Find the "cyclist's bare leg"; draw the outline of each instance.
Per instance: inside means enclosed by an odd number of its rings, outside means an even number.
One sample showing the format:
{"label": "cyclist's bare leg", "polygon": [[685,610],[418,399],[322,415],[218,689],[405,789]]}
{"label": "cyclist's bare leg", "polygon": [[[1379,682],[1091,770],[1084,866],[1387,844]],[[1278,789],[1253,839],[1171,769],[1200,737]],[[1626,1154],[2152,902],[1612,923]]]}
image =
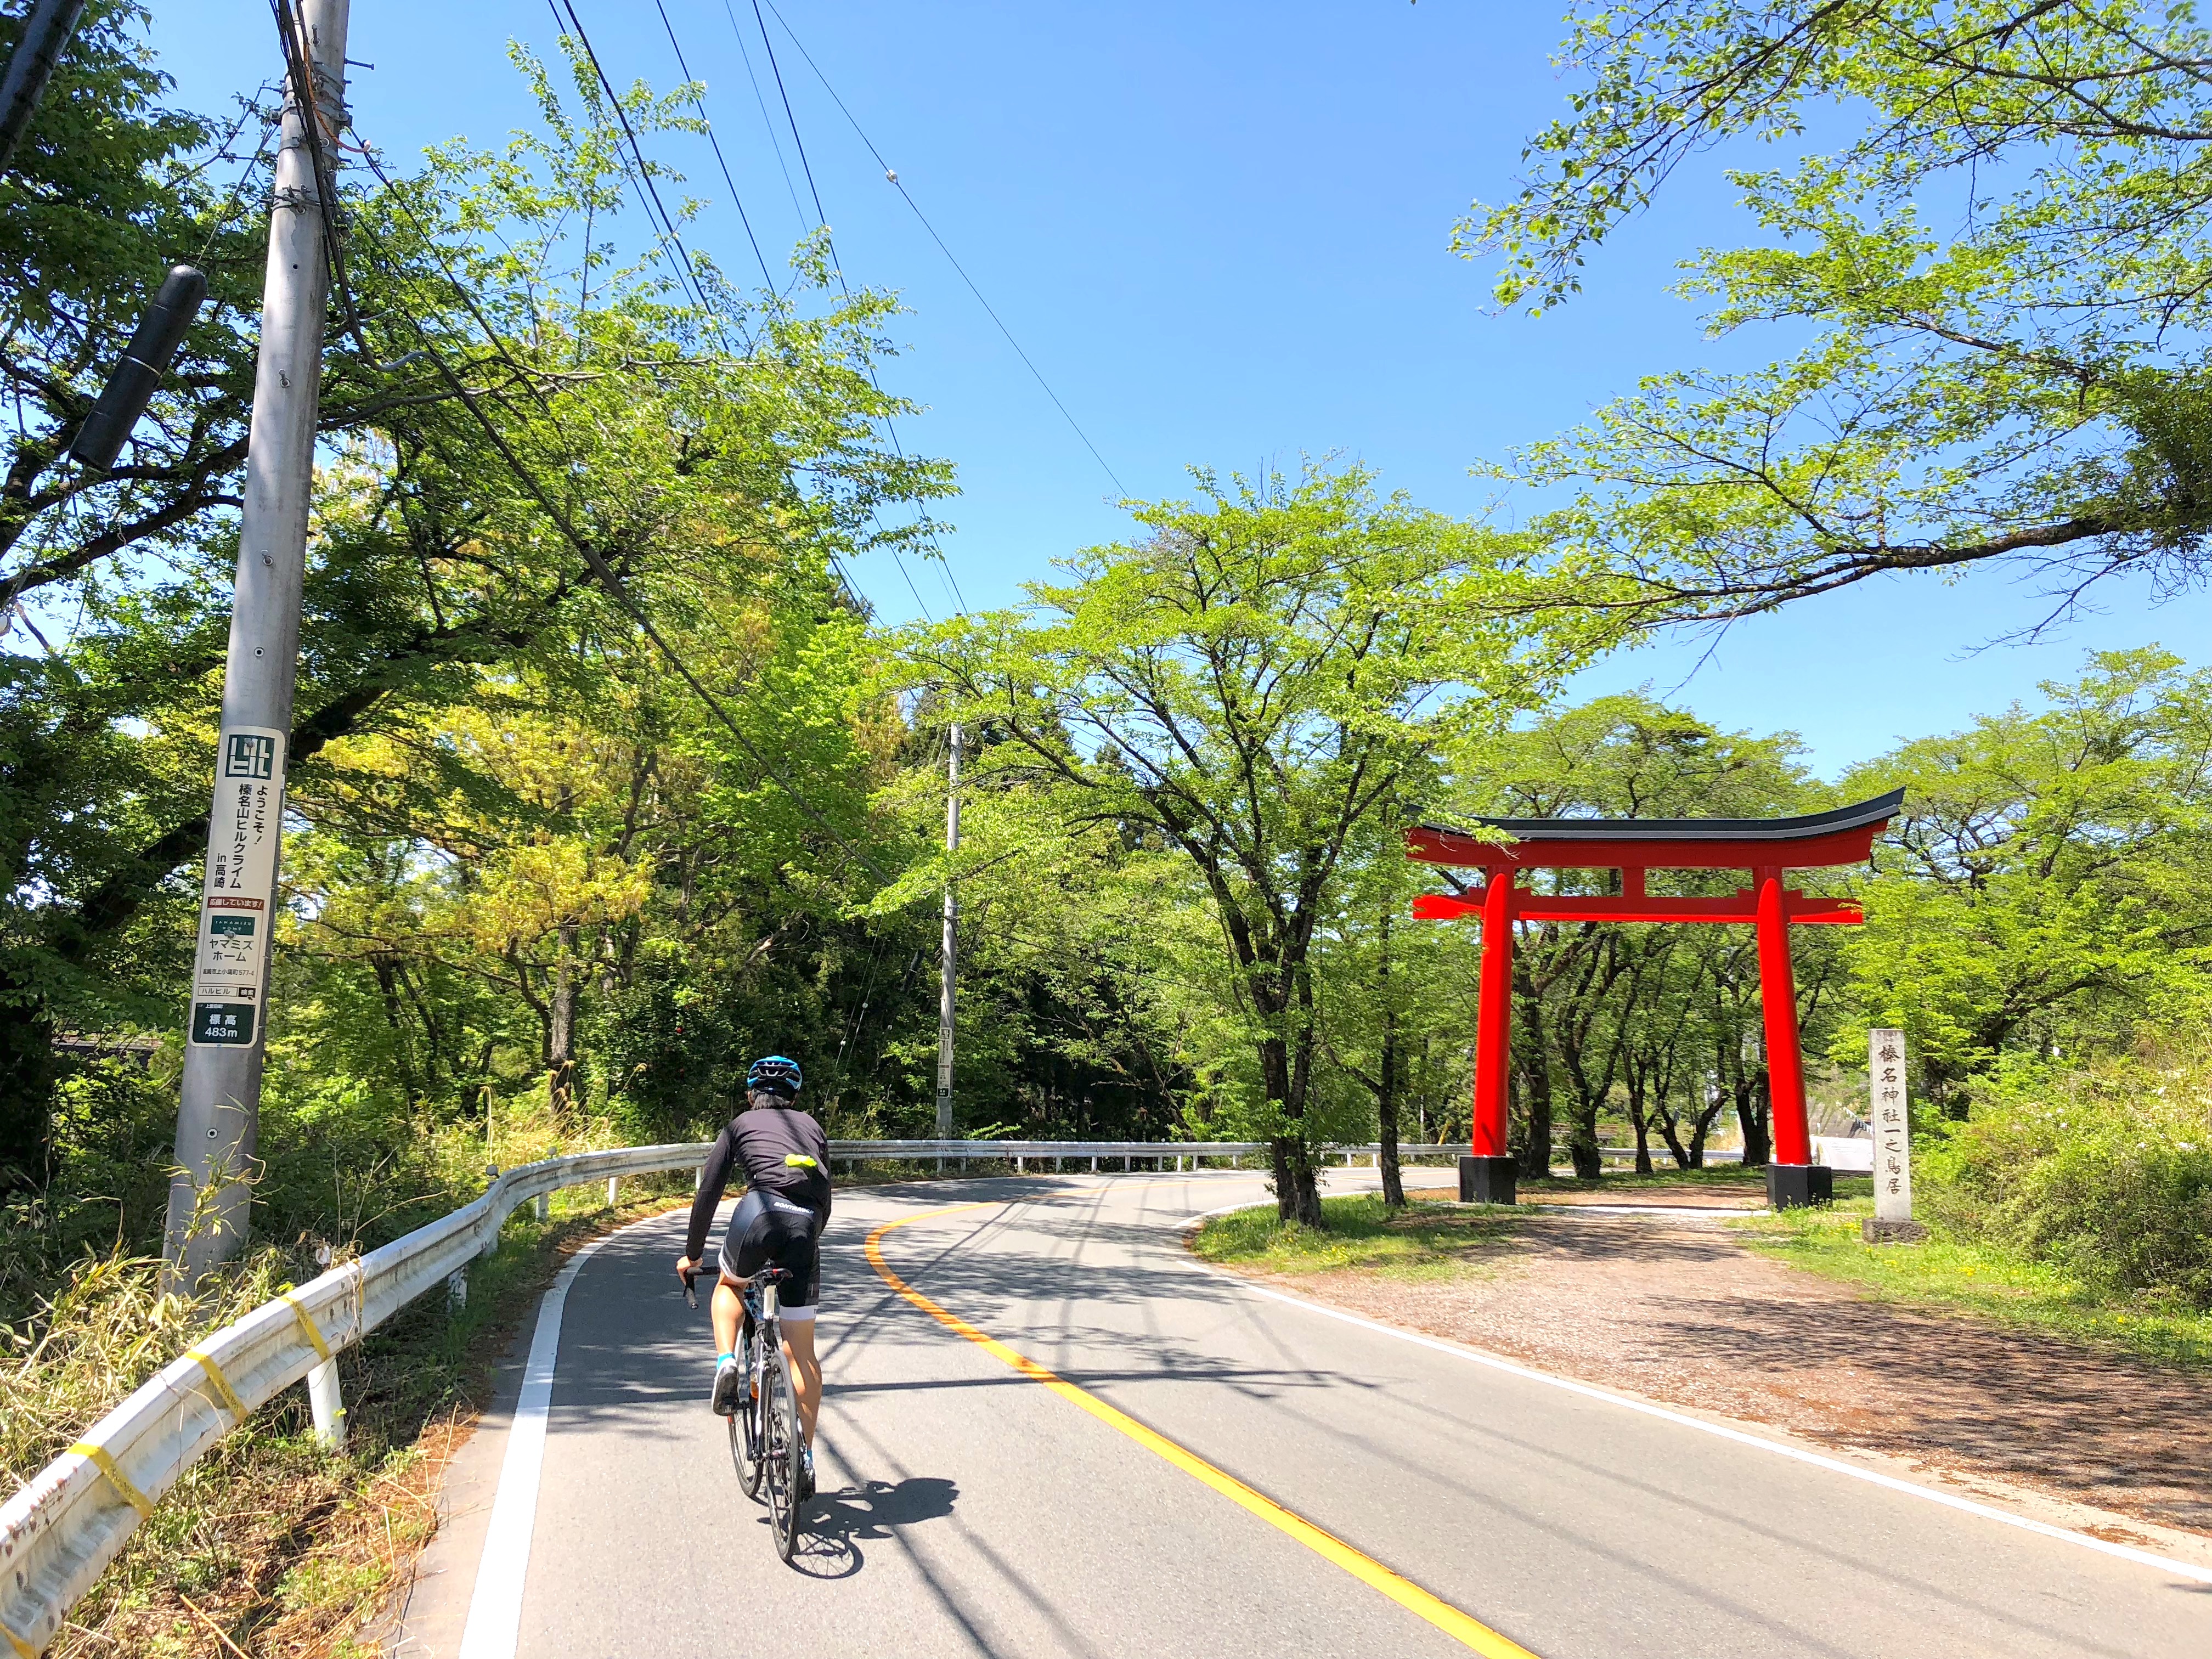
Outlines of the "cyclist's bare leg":
{"label": "cyclist's bare leg", "polygon": [[815,1344],[815,1321],[806,1320],[782,1323],[783,1351],[787,1363],[801,1421],[804,1439],[811,1446],[822,1394],[822,1370]]}
{"label": "cyclist's bare leg", "polygon": [[711,1317],[718,1354],[736,1352],[743,1309],[741,1295],[742,1282],[732,1280],[726,1273],[719,1279],[712,1297]]}

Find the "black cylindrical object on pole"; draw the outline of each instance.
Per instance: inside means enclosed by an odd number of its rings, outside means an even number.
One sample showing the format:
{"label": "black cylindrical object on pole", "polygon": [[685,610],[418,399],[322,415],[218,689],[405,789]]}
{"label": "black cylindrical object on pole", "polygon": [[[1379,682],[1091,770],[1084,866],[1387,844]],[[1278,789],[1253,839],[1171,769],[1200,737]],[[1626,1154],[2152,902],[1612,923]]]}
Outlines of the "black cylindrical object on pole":
{"label": "black cylindrical object on pole", "polygon": [[0,81],[0,167],[5,167],[28,126],[52,71],[75,30],[87,0],[38,0],[24,20],[21,33]]}
{"label": "black cylindrical object on pole", "polygon": [[198,269],[183,264],[172,268],[131,337],[125,355],[71,444],[70,453],[89,470],[104,472],[112,467],[194,319],[207,293],[207,280]]}

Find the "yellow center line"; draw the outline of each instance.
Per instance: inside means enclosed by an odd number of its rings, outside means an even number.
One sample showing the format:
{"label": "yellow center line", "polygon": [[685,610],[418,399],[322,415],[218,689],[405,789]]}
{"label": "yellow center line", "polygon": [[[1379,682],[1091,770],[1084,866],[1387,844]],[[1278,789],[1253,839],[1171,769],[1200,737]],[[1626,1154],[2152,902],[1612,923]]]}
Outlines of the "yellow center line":
{"label": "yellow center line", "polygon": [[994,1206],[995,1200],[921,1212],[884,1224],[867,1236],[865,1252],[875,1272],[902,1297],[1024,1376],[1039,1383],[1252,1513],[1487,1659],[1537,1659],[1537,1656],[1183,1447],[981,1330],[908,1285],[885,1262],[879,1243],[887,1232],[910,1224]]}

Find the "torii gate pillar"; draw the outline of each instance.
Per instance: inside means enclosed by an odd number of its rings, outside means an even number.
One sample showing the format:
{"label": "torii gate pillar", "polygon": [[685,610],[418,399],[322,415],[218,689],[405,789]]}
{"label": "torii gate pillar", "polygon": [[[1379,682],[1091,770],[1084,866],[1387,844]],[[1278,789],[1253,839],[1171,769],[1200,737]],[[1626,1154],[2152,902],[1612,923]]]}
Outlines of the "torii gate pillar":
{"label": "torii gate pillar", "polygon": [[[1769,1200],[1778,1209],[1826,1201],[1833,1195],[1831,1171],[1813,1163],[1789,933],[1791,925],[1857,923],[1863,918],[1856,900],[1810,897],[1785,885],[1785,871],[1858,862],[1870,856],[1872,838],[1902,806],[1902,790],[1829,813],[1774,820],[1481,820],[1482,831],[1513,837],[1510,842],[1428,825],[1407,832],[1408,856],[1419,861],[1483,868],[1486,879],[1480,891],[1420,895],[1413,904],[1416,918],[1443,919],[1480,913],[1483,929],[1470,1152],[1460,1159],[1462,1200],[1510,1204],[1516,1201],[1517,1164],[1510,1152],[1508,1105],[1514,923],[1518,921],[1747,923],[1755,927],[1773,1145],[1768,1175]],[[1747,869],[1753,885],[1727,897],[1650,896],[1646,878],[1650,868]],[[1619,895],[1540,895],[1518,886],[1517,870],[1615,868],[1622,875]]]}

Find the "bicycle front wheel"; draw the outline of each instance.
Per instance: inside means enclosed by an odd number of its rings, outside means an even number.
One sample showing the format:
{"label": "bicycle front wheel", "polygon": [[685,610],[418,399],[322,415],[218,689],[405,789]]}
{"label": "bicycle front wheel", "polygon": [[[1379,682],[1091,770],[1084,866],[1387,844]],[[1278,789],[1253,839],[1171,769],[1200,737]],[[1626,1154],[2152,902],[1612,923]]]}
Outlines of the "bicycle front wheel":
{"label": "bicycle front wheel", "polygon": [[763,1378],[763,1442],[760,1457],[772,1528],[780,1558],[787,1564],[795,1552],[801,1504],[798,1496],[801,1453],[801,1442],[794,1398],[786,1364],[780,1351],[770,1355]]}
{"label": "bicycle front wheel", "polygon": [[763,1478],[760,1358],[757,1334],[749,1329],[741,1336],[738,1358],[745,1380],[738,1412],[728,1421],[732,1460],[744,1492],[749,1498],[758,1498]]}

